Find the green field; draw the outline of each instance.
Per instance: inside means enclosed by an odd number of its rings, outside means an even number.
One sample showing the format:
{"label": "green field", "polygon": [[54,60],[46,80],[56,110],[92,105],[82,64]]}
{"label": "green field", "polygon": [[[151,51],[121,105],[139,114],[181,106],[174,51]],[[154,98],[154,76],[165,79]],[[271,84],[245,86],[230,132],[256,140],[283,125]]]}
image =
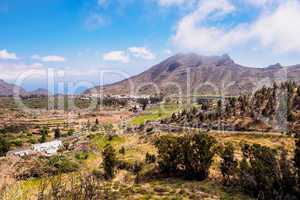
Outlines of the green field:
{"label": "green field", "polygon": [[152,106],[148,108],[140,114],[132,119],[130,122],[131,125],[139,125],[143,124],[147,121],[154,121],[162,119],[168,117],[172,115],[172,113],[177,112],[182,108],[182,105],[174,104],[161,104],[163,105],[158,105]]}

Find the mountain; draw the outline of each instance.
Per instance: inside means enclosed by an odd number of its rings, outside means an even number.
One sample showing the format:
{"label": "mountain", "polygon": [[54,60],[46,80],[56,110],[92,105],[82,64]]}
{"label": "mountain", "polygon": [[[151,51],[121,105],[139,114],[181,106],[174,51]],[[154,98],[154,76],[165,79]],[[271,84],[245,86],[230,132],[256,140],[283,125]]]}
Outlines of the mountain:
{"label": "mountain", "polygon": [[14,84],[12,84],[8,83],[3,80],[0,79],[0,96],[13,96],[13,95],[18,93],[22,96],[28,96],[32,95],[37,96],[47,96],[48,94],[48,90],[40,88],[37,89],[30,92],[27,91],[23,88]]}
{"label": "mountain", "polygon": [[[283,66],[278,63],[264,68],[247,67],[235,63],[228,55],[216,56],[203,56],[193,53],[188,54],[177,54],[152,67],[146,71],[140,74],[113,84],[103,86],[102,90],[104,94],[155,94],[157,89],[161,93],[170,95],[171,94],[181,95],[194,94],[212,94],[235,95],[246,92],[250,92],[262,87],[264,85],[271,85],[274,81],[281,82],[288,80],[292,80],[299,83],[300,79],[300,65],[288,66]],[[85,91],[85,94],[94,94],[99,92],[102,87],[98,86]]]}
{"label": "mountain", "polygon": [[39,88],[33,91],[29,92],[30,95],[41,96],[48,96],[48,90],[47,89]]}
{"label": "mountain", "polygon": [[11,96],[17,92],[18,93],[22,95],[22,96],[27,94],[27,92],[21,87],[17,86],[13,84],[8,83],[0,79],[0,96]]}

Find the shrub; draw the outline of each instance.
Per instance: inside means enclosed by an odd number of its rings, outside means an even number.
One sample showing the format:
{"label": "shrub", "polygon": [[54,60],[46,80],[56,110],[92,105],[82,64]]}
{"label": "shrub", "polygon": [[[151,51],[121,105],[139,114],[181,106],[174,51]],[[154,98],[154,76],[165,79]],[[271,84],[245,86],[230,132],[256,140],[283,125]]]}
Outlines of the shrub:
{"label": "shrub", "polygon": [[17,139],[12,141],[11,140],[11,144],[15,146],[19,146],[18,147],[22,146],[23,142],[19,139]]}
{"label": "shrub", "polygon": [[61,132],[59,128],[60,127],[57,127],[54,132],[55,133],[54,136],[56,138],[60,138],[61,136]]}
{"label": "shrub", "polygon": [[230,183],[231,176],[235,175],[235,173],[237,169],[238,163],[234,156],[234,148],[232,144],[228,142],[224,148],[225,149],[221,149],[220,154],[221,160],[220,169],[223,177],[224,183],[226,186],[229,182]]}
{"label": "shrub", "polygon": [[120,154],[124,155],[125,154],[125,150],[124,146],[122,146],[119,151]]}
{"label": "shrub", "polygon": [[292,174],[290,170],[290,165],[287,161],[286,156],[283,151],[281,157],[279,164],[276,158],[277,152],[268,147],[262,146],[257,144],[251,145],[253,146],[245,145],[242,147],[244,157],[240,163],[240,169],[239,178],[241,187],[248,193],[260,199],[287,199],[294,198],[292,193],[293,187]]}
{"label": "shrub", "polygon": [[78,165],[76,162],[70,160],[64,156],[54,156],[50,158],[48,162],[48,166],[51,167],[48,172],[48,173],[53,174],[57,174],[64,173],[73,172],[77,170],[79,166]]}
{"label": "shrub", "polygon": [[133,173],[136,175],[135,182],[137,185],[139,182],[140,170],[141,172],[143,165],[141,162],[135,161],[135,162],[132,169]]}
{"label": "shrub", "polygon": [[5,138],[1,137],[0,138],[0,156],[5,156],[8,151],[9,151],[10,147],[9,143],[8,142]]}
{"label": "shrub", "polygon": [[32,144],[38,143],[37,142],[37,140],[36,139],[32,137],[33,138],[31,138],[27,141]]}
{"label": "shrub", "polygon": [[39,141],[39,142],[43,143],[46,142],[46,135],[47,134],[43,133],[40,138]]}
{"label": "shrub", "polygon": [[112,179],[114,176],[115,171],[116,159],[115,151],[111,145],[109,144],[105,146],[103,151],[102,154],[103,158],[103,162],[104,174],[106,179]]}
{"label": "shrub", "polygon": [[288,159],[288,154],[286,150],[282,148],[281,151],[279,163],[280,171],[281,175],[279,176],[281,177],[280,182],[281,188],[281,192],[283,195],[294,194],[295,192],[295,188],[294,188],[296,184],[295,174],[293,168],[292,162],[289,160]]}
{"label": "shrub", "polygon": [[72,136],[74,133],[75,132],[74,129],[69,129],[71,130],[68,130],[67,134],[68,136]]}
{"label": "shrub", "polygon": [[104,175],[102,171],[98,169],[94,169],[92,172],[92,175],[99,179],[103,179],[104,177]]}
{"label": "shrub", "polygon": [[88,158],[88,154],[85,152],[79,152],[75,154],[75,158],[79,160],[86,160]]}
{"label": "shrub", "polygon": [[156,156],[154,154],[150,154],[147,152],[145,156],[145,162],[148,164],[155,163],[156,159]]}
{"label": "shrub", "polygon": [[99,129],[98,124],[97,126],[96,124],[92,126],[91,131],[94,132],[98,131]]}
{"label": "shrub", "polygon": [[133,168],[132,164],[126,161],[121,160],[117,160],[116,163],[116,168],[121,170],[125,170],[132,171],[132,166]]}
{"label": "shrub", "polygon": [[216,142],[212,137],[202,133],[197,133],[199,134],[187,135],[181,137],[167,136],[163,136],[158,139],[155,144],[158,149],[158,162],[161,172],[166,173],[171,173],[179,175],[184,174],[185,178],[203,180],[209,175],[209,169],[212,163],[212,159],[215,153],[213,147]]}

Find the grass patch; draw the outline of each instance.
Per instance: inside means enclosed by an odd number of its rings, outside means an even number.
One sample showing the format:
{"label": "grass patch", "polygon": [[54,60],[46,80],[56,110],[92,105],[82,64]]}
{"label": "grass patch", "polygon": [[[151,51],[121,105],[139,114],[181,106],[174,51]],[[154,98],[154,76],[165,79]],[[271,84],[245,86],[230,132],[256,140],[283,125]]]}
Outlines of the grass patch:
{"label": "grass patch", "polygon": [[114,137],[113,135],[111,139],[110,139],[106,136],[101,134],[97,134],[93,139],[92,137],[92,144],[95,144],[99,149],[103,149],[107,144],[109,144],[113,146],[115,148],[125,142],[125,139],[122,137],[115,135]]}
{"label": "grass patch", "polygon": [[177,112],[181,109],[181,105],[175,104],[161,104],[163,105],[158,105],[152,106],[148,108],[143,112],[139,115],[133,118],[130,123],[133,125],[140,125],[146,122],[147,121],[155,121],[168,117],[172,115],[172,113]]}

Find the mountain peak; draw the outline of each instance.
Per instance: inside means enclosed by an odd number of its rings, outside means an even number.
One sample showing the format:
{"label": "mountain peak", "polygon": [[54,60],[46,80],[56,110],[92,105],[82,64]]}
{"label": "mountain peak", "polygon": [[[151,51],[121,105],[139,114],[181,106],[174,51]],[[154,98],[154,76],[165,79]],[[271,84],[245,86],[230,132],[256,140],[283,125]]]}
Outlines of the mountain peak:
{"label": "mountain peak", "polygon": [[277,63],[272,65],[271,65],[266,68],[268,69],[280,69],[284,67],[279,63]]}
{"label": "mountain peak", "polygon": [[204,64],[212,64],[218,66],[225,65],[229,65],[234,63],[234,62],[228,54],[226,54],[219,56],[207,56],[194,53],[179,53],[167,59],[168,62],[178,62],[183,64],[184,65],[188,66],[192,66]]}

